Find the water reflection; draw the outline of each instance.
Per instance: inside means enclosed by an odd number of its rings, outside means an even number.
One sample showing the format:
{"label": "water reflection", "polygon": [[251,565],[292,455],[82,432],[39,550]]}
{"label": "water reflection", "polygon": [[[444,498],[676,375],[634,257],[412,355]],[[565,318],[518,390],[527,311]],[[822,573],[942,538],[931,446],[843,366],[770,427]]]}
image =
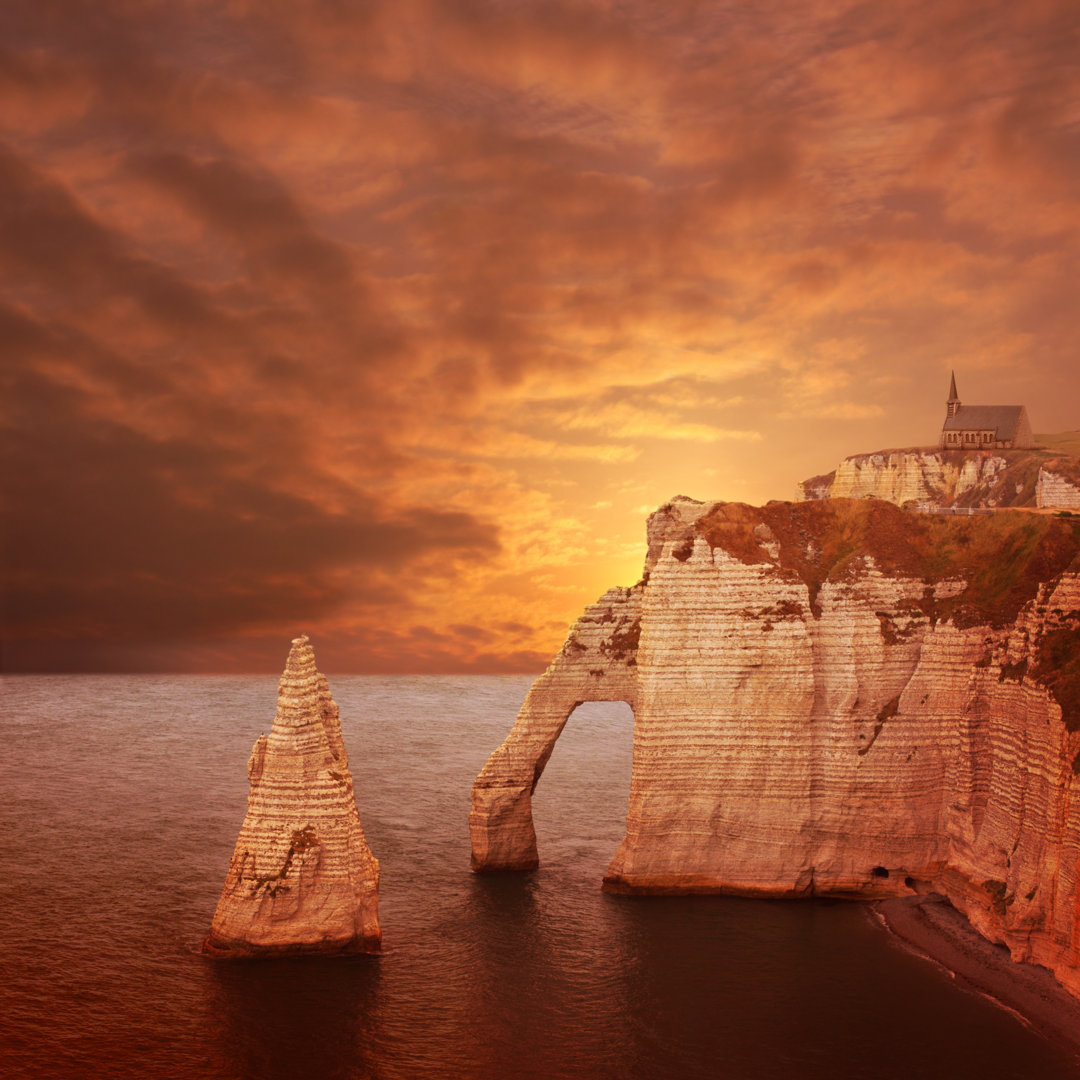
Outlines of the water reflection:
{"label": "water reflection", "polygon": [[551,1032],[564,1030],[550,1022],[551,1004],[565,998],[566,989],[549,946],[550,927],[539,899],[536,873],[476,875],[471,884],[469,907],[475,926],[484,930],[476,936],[476,976],[472,983],[472,1014],[481,1019],[483,1030],[472,1066],[475,1075],[483,1077],[513,1076],[536,1077],[560,1075],[552,1058]]}
{"label": "water reflection", "polygon": [[399,1080],[617,1078],[621,1080],[737,1080],[947,1077],[951,1080],[1078,1080],[1077,1065],[986,1001],[961,992],[937,969],[895,948],[859,905],[605,895],[598,884],[623,832],[631,741],[628,709],[575,716],[561,737],[536,799],[542,867],[530,875],[471,876],[466,825],[469,785],[518,708],[528,680],[343,679],[343,712],[365,827],[381,866],[382,957],[215,963],[195,954],[210,924],[248,793],[243,765],[266,716],[267,680],[27,679],[8,688],[0,814],[10,854],[0,888],[13,917],[0,921],[0,951],[8,962],[0,986],[0,1077],[21,1080],[109,1075],[120,1080],[294,1080],[299,1077]]}
{"label": "water reflection", "polygon": [[206,961],[212,993],[212,1008],[216,1016],[217,1053],[223,1072],[237,1077],[291,1080],[306,1076],[337,1080],[379,1076],[376,1064],[381,1054],[378,1035],[380,958],[363,956],[352,958],[309,958],[239,961]]}
{"label": "water reflection", "polygon": [[[986,1067],[997,1077],[1031,1078],[1071,1075],[1076,1065],[1059,1049],[1037,1038],[1006,1012],[989,1013],[987,1001],[958,991],[946,975],[889,942],[861,904],[841,901],[768,901],[713,897],[612,897],[604,918],[617,923],[625,953],[635,961],[627,966],[623,998],[638,1077],[708,1077],[723,1074],[770,1080],[784,1078],[874,1077],[879,1080],[980,1075]],[[990,1016],[993,1050],[987,1046]]]}

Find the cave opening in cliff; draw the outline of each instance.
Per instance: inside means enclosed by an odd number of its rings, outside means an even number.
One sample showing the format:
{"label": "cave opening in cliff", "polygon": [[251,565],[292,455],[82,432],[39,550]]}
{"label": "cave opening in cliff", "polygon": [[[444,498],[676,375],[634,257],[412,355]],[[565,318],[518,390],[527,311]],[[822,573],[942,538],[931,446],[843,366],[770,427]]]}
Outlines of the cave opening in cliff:
{"label": "cave opening in cliff", "polygon": [[634,713],[625,702],[601,701],[581,703],[574,709],[560,735],[534,793],[532,808],[541,868],[557,866],[572,870],[574,876],[592,876],[598,884],[624,835],[632,764]]}

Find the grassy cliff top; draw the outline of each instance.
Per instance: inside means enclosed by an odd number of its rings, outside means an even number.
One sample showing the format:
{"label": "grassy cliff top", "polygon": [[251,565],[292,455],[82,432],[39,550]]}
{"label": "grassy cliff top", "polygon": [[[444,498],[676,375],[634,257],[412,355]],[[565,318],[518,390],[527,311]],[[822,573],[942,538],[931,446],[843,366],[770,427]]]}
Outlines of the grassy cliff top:
{"label": "grassy cliff top", "polygon": [[[696,531],[711,544],[750,564],[774,561],[760,541],[769,536],[759,526],[765,526],[779,544],[779,567],[802,578],[808,588],[812,607],[818,612],[817,595],[825,580],[842,580],[862,568],[862,556],[870,555],[882,572],[923,580],[927,588],[920,606],[932,619],[951,618],[959,625],[1007,625],[1036,594],[1041,583],[1053,580],[1070,567],[1080,570],[1080,519],[1005,510],[988,515],[956,517],[913,513],[877,499],[830,499],[797,503],[774,503],[758,508],[739,503],[720,503],[696,522]],[[966,580],[967,588],[955,598],[933,600],[933,586],[942,580]]]}
{"label": "grassy cliff top", "polygon": [[878,455],[886,457],[893,454],[943,454],[951,460],[960,459],[969,454],[994,455],[1006,457],[1028,455],[1080,457],[1080,430],[1057,433],[1035,435],[1036,446],[1026,449],[964,448],[946,450],[937,444],[917,446],[913,445],[887,448],[851,454],[844,460],[865,460]]}
{"label": "grassy cliff top", "polygon": [[1056,453],[1080,457],[1080,431],[1072,431],[1054,434],[1042,434],[1034,436],[1039,447],[1046,448]]}

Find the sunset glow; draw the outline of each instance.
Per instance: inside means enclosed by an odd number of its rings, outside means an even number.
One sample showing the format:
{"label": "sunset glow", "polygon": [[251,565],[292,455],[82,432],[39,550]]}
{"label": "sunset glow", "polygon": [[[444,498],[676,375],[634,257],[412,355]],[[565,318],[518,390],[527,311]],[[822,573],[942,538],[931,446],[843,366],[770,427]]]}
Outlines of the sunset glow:
{"label": "sunset glow", "polygon": [[1036,433],[1080,428],[1080,74],[1080,10],[1075,2],[804,3],[395,1],[391,3],[9,0],[0,12],[0,347],[4,385],[4,670],[277,671],[289,638],[309,632],[327,672],[541,671],[584,603],[641,575],[647,512],[675,495],[756,502],[793,497],[795,481],[829,470],[848,453],[936,443],[952,368],[965,402],[1025,403]]}

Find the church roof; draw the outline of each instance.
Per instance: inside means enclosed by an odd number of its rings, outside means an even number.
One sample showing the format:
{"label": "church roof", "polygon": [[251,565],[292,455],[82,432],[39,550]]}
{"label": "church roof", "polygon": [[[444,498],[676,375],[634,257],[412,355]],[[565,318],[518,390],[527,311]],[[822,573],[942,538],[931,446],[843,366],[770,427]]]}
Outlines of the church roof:
{"label": "church roof", "polygon": [[1015,438],[1024,407],[1017,405],[960,405],[954,415],[946,419],[943,426],[943,431],[969,430],[996,430],[996,440],[1010,440]]}

